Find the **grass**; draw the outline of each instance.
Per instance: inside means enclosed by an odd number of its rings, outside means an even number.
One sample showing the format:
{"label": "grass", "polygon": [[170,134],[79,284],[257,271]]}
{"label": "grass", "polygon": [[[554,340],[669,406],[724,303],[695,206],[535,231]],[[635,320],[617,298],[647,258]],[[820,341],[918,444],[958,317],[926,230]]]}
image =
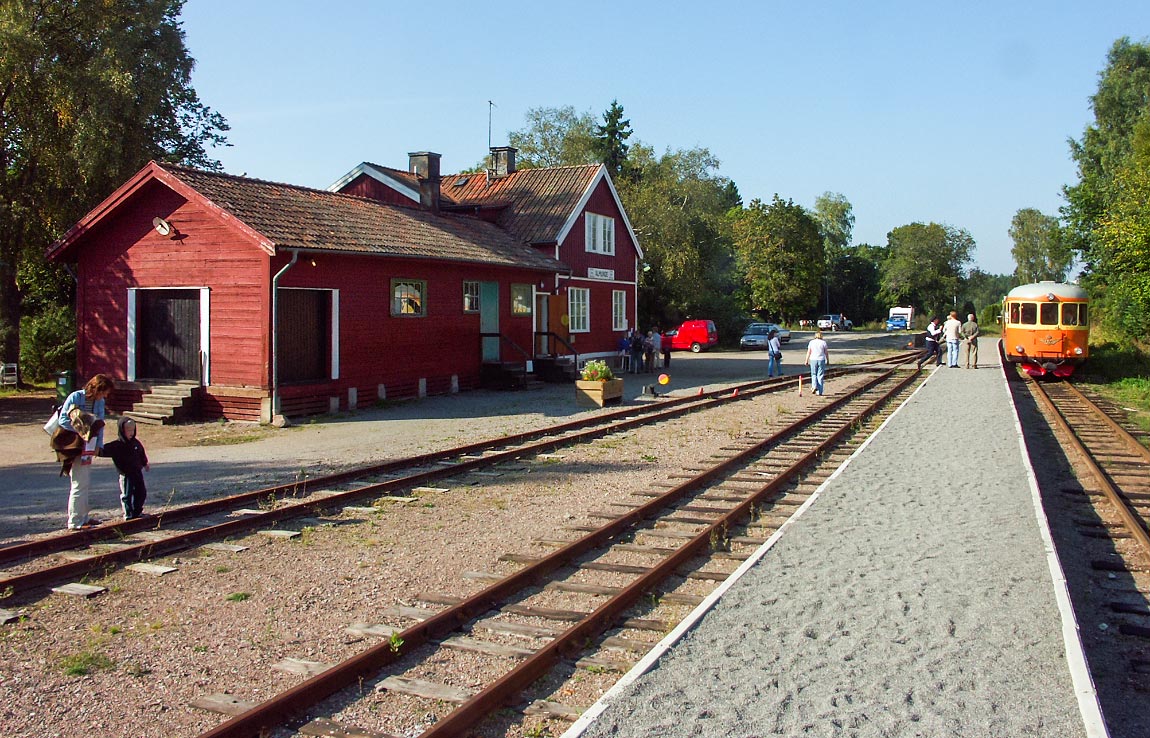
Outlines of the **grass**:
{"label": "grass", "polygon": [[267,434],[263,432],[252,432],[243,434],[215,436],[208,436],[197,439],[193,444],[195,446],[208,447],[213,446],[236,445],[248,443],[263,439]]}
{"label": "grass", "polygon": [[84,676],[94,671],[109,670],[115,667],[115,663],[105,655],[92,651],[86,651],[81,653],[63,657],[58,661],[58,665],[65,675],[72,676]]}
{"label": "grass", "polygon": [[1130,420],[1143,430],[1150,430],[1150,362],[1150,356],[1142,348],[1107,341],[1091,347],[1091,355],[1079,373],[1080,380],[1092,385],[1094,391],[1128,410]]}
{"label": "grass", "polygon": [[232,602],[241,602],[246,600],[250,598],[251,594],[247,592],[236,592],[229,594],[226,598],[226,600]]}

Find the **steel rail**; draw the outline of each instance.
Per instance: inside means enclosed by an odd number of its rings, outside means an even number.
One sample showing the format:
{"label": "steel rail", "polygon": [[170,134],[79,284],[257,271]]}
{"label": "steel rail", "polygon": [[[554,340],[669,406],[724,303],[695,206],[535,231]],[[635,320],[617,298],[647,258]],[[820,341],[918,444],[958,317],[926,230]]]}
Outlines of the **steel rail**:
{"label": "steel rail", "polygon": [[[0,579],[0,590],[12,595],[47,586],[58,581],[95,572],[108,573],[125,564],[168,554],[210,541],[238,534],[284,520],[311,514],[370,495],[418,486],[524,456],[541,453],[635,427],[779,390],[779,383],[762,380],[740,385],[747,390],[741,393],[731,388],[712,392],[701,400],[697,397],[677,398],[671,401],[641,408],[627,408],[611,413],[606,424],[600,415],[591,421],[583,420],[544,430],[527,432],[504,438],[414,457],[417,463],[391,462],[354,473],[347,472],[323,478],[328,484],[351,481],[357,477],[383,473],[385,466],[392,469],[423,465],[435,461],[457,458],[466,453],[500,447],[507,449],[476,459],[457,461],[452,466],[416,473],[303,502],[298,502],[236,520],[173,535],[165,539],[134,545],[36,571]],[[201,516],[234,508],[240,504],[268,500],[268,489],[193,505]],[[49,553],[80,545],[66,535],[54,538],[60,545],[45,552]],[[543,438],[532,443],[508,448],[510,444],[522,439]],[[153,529],[157,523],[155,518],[131,523],[143,523],[142,527]],[[108,528],[109,533],[124,535],[129,531],[119,526]],[[28,545],[41,548],[46,542],[38,541]]]}
{"label": "steel rail", "polygon": [[1111,417],[1100,407],[1070,382],[1064,381],[1063,387],[1078,399],[1084,403],[1096,413],[1097,418],[1110,428],[1125,444],[1132,452],[1142,457],[1145,463],[1150,464],[1150,450]]}
{"label": "steel rail", "polygon": [[[502,446],[524,443],[540,437],[571,432],[583,428],[612,422],[615,418],[655,413],[672,406],[699,403],[699,395],[664,399],[653,405],[631,406],[583,419],[458,446],[448,449],[355,468],[332,474],[300,480],[166,510],[154,516],[7,545],[0,544],[0,566],[103,541],[112,541],[137,532],[152,530],[160,525],[208,515],[253,504],[273,498],[277,500],[296,496],[310,488],[342,484],[356,479],[434,463]],[[744,393],[758,388],[783,389],[799,375],[791,375],[780,379],[755,380],[734,386],[702,393],[703,400],[726,398],[735,388]],[[860,367],[868,367],[909,360],[902,353],[833,369],[827,373],[831,377],[840,376]]]}
{"label": "steel rail", "polygon": [[[756,380],[692,396],[665,399],[653,405],[630,406],[591,417],[467,444],[443,450],[355,468],[332,474],[306,479],[183,506],[150,517],[57,535],[38,540],[0,546],[0,565],[105,541],[112,541],[137,532],[152,530],[159,525],[200,517],[273,499],[279,500],[306,494],[307,490],[346,483],[357,479],[435,463],[495,448],[528,442],[542,437],[575,432],[581,429],[609,424],[619,418],[660,413],[671,407],[696,404],[707,407],[706,400],[730,400],[735,389],[742,393],[763,389],[770,391],[783,389],[793,381],[797,374],[779,379]],[[903,359],[902,354],[838,368],[834,376],[845,374],[860,366],[870,368],[874,365]]]}
{"label": "steel rail", "polygon": [[[287,723],[312,706],[346,688],[375,677],[383,668],[405,656],[407,652],[447,635],[519,593],[544,581],[547,576],[589,551],[604,546],[643,521],[657,516],[658,512],[724,475],[724,470],[747,463],[782,438],[837,411],[839,407],[895,374],[892,368],[842,398],[828,404],[726,460],[564,546],[448,608],[398,633],[403,644],[398,650],[389,642],[381,643],[309,679],[202,734],[200,738],[245,738]],[[651,585],[645,581],[632,584],[615,597],[616,605],[606,610],[608,603],[592,612],[588,619],[531,657],[532,667],[520,665],[459,707],[465,717],[453,718],[458,710],[436,724],[428,735],[461,735],[462,727],[453,732],[445,727],[471,723],[493,703],[502,704],[509,692],[517,692],[537,677],[531,675],[544,664],[552,664],[575,643],[582,642],[597,628],[609,627],[615,607],[636,601]],[[875,401],[873,407],[918,377],[913,372],[882,398]],[[691,556],[677,553],[670,564],[657,567],[676,569]],[[709,534],[692,538],[692,548],[709,539]],[[818,455],[820,446],[803,456],[807,463]],[[837,432],[845,433],[857,422],[853,418]],[[740,506],[749,510],[753,501]]]}
{"label": "steel rail", "polygon": [[[1147,529],[1146,524],[1131,508],[1109,475],[1103,468],[1088,447],[1083,443],[1065,415],[1038,381],[1028,375],[1027,379],[1043,407],[1047,409],[1056,426],[1063,431],[1070,446],[1080,454],[1083,463],[1094,478],[1104,495],[1115,507],[1124,526],[1146,555],[1150,555],[1150,533]],[[1105,413],[1083,396],[1087,409],[1096,415],[1105,417]]]}

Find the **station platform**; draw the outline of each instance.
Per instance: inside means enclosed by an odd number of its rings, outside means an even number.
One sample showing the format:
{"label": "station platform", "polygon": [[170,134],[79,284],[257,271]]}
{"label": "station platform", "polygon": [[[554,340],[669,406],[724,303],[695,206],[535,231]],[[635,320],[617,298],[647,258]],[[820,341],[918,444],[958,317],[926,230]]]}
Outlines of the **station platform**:
{"label": "station platform", "polygon": [[[1069,600],[1001,367],[988,363],[975,370],[940,367],[746,563],[565,733],[563,738],[806,735],[861,738],[911,736],[1021,736],[1095,737],[1107,736]],[[988,340],[983,359],[998,360]]]}

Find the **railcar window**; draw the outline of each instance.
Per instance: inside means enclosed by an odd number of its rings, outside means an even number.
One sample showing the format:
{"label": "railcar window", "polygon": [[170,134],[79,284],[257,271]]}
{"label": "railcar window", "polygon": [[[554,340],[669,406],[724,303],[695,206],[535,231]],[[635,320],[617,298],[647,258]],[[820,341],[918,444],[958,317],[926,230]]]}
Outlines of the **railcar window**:
{"label": "railcar window", "polygon": [[1019,303],[1019,319],[1013,322],[1028,325],[1033,325],[1037,323],[1037,305],[1034,303]]}
{"label": "railcar window", "polygon": [[1059,303],[1042,303],[1040,311],[1041,323],[1044,325],[1058,325],[1059,319]]}
{"label": "railcar window", "polygon": [[1009,303],[1009,323],[1016,324],[1020,322],[1020,311],[1018,303]]}
{"label": "railcar window", "polygon": [[1086,305],[1081,302],[1068,302],[1063,307],[1063,325],[1086,325]]}

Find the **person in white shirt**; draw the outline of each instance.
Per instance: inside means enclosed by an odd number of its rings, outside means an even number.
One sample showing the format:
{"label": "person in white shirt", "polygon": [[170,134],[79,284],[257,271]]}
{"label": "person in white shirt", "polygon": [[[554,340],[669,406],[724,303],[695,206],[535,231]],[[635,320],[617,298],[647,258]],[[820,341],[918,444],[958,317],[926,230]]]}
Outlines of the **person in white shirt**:
{"label": "person in white shirt", "polygon": [[782,359],[781,344],[777,330],[771,329],[768,335],[767,347],[769,355],[768,364],[768,377],[777,376],[781,377],[783,374],[781,367],[781,357]]}
{"label": "person in white shirt", "polygon": [[917,367],[921,370],[923,363],[930,364],[932,359],[935,359],[937,365],[941,365],[941,357],[939,340],[942,335],[942,330],[939,326],[939,318],[932,317],[926,328],[924,335],[924,351],[917,361]]}
{"label": "person in white shirt", "polygon": [[811,378],[812,388],[815,393],[821,396],[825,394],[824,385],[824,378],[829,356],[829,349],[821,331],[817,331],[813,339],[808,343],[805,361],[811,368]]}
{"label": "person in white shirt", "polygon": [[962,337],[961,335],[962,323],[958,319],[956,311],[951,311],[942,328],[947,344],[947,352],[948,368],[959,368],[959,351]]}

